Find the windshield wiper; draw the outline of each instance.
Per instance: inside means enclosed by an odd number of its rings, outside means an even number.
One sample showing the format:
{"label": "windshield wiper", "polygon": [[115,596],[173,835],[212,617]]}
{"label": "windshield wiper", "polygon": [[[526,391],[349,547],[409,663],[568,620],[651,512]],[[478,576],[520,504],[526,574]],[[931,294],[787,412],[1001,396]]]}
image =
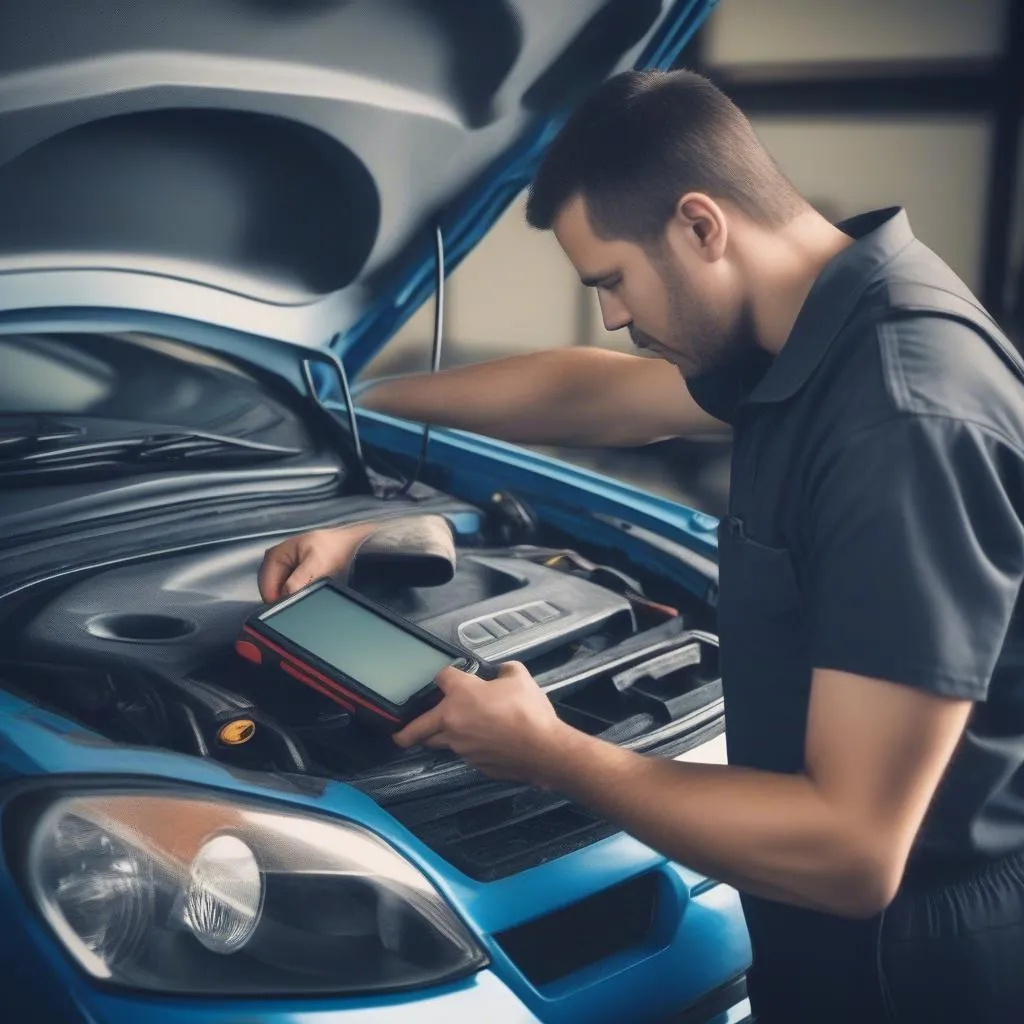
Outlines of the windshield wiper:
{"label": "windshield wiper", "polygon": [[0,423],[0,476],[6,481],[25,479],[37,480],[40,476],[94,473],[98,471],[135,472],[175,465],[187,468],[249,464],[255,461],[273,460],[303,454],[300,449],[200,431],[159,428],[143,433],[91,439],[87,430],[50,421],[34,433],[8,420]]}
{"label": "windshield wiper", "polygon": [[15,449],[21,449],[31,445],[74,438],[83,434],[83,428],[62,423],[48,416],[36,415],[6,415],[0,418],[0,456],[5,456]]}

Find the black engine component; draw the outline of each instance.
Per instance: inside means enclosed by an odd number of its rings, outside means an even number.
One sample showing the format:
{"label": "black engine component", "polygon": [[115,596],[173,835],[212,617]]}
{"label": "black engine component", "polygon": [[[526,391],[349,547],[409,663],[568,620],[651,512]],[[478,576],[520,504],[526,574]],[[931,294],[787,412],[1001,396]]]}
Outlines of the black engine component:
{"label": "black engine component", "polygon": [[162,677],[135,666],[122,666],[114,671],[56,663],[20,663],[0,664],[0,678],[7,687],[66,714],[112,740],[128,744],[160,747],[219,760],[237,767],[258,770],[305,772],[311,768],[308,756],[290,732],[246,698],[209,682],[195,679]]}

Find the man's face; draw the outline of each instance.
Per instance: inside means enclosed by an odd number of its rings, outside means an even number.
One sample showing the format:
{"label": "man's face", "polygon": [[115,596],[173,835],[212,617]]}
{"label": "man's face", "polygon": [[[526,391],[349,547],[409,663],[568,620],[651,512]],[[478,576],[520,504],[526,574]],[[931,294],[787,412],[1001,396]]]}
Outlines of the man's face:
{"label": "man's face", "polygon": [[554,233],[586,286],[596,288],[606,330],[627,329],[634,344],[676,365],[684,377],[693,377],[725,362],[739,350],[754,343],[748,320],[741,309],[733,313],[733,303],[705,263],[698,259],[688,260],[669,245],[644,246],[627,240],[604,240],[593,231],[582,197],[567,203],[554,222]]}

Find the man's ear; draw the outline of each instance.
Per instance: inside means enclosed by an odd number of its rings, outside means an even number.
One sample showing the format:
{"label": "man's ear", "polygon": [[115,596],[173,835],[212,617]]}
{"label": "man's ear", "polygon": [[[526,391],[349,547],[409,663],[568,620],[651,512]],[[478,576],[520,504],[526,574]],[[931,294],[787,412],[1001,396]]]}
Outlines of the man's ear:
{"label": "man's ear", "polygon": [[692,192],[684,195],[678,200],[669,228],[670,237],[674,243],[684,245],[706,262],[715,262],[725,255],[728,238],[728,224],[723,208],[704,193]]}

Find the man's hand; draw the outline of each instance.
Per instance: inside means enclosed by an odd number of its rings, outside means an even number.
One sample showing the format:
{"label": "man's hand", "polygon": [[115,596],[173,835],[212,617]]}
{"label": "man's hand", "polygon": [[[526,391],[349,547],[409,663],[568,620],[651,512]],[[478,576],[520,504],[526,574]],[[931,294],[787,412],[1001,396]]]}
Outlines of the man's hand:
{"label": "man's hand", "polygon": [[394,740],[405,749],[418,744],[451,750],[492,777],[525,781],[538,786],[546,785],[546,769],[569,727],[558,719],[551,703],[524,666],[518,663],[507,663],[500,667],[498,679],[486,681],[453,668],[444,669],[437,678],[437,684],[445,695],[441,702],[395,734]]}
{"label": "man's hand", "polygon": [[360,544],[380,524],[371,522],[333,529],[317,530],[290,538],[269,549],[265,554],[258,575],[259,590],[264,601],[270,603],[292,594],[319,578],[336,574],[345,569]]}

